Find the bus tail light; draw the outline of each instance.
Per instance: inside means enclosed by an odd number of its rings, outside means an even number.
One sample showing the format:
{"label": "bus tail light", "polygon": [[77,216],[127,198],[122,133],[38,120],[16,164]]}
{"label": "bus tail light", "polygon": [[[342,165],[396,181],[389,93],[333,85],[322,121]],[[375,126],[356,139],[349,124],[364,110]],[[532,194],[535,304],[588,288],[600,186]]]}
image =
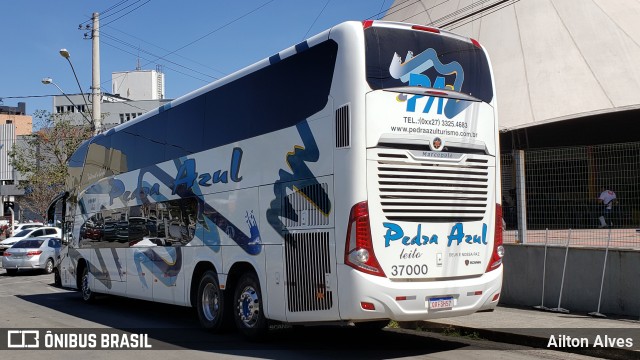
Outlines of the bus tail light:
{"label": "bus tail light", "polygon": [[368,29],[366,28],[372,27],[374,21],[372,20],[365,20],[361,22],[363,23],[363,29]]}
{"label": "bus tail light", "polygon": [[497,269],[502,263],[502,257],[504,256],[503,237],[502,209],[501,204],[496,204],[495,223],[495,231],[493,249],[492,255],[488,266],[485,272],[488,272]]}
{"label": "bus tail light", "polygon": [[472,38],[470,38],[471,43],[475,46],[479,48],[482,48],[479,42],[476,40]]}
{"label": "bus tail light", "polygon": [[384,277],[386,276],[381,268],[375,255],[372,243],[367,201],[356,204],[352,207],[349,219],[349,223],[345,248],[344,263],[359,271],[369,274]]}
{"label": "bus tail light", "polygon": [[375,311],[375,305],[371,303],[367,302],[361,302],[361,308],[365,310]]}
{"label": "bus tail light", "polygon": [[425,26],[417,25],[413,25],[412,28],[414,30],[424,31],[434,33],[440,33],[440,31],[439,29]]}

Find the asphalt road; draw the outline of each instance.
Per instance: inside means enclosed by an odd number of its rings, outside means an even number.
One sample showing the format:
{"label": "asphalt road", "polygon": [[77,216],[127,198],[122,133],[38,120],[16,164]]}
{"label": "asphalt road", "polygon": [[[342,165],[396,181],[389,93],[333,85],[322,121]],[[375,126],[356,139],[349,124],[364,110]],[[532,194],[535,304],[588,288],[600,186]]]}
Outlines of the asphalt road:
{"label": "asphalt road", "polygon": [[92,334],[99,337],[104,333],[123,333],[146,334],[152,349],[139,350],[7,350],[7,344],[0,344],[0,358],[4,360],[17,359],[21,360],[28,359],[66,360],[79,358],[95,360],[116,358],[141,360],[161,358],[170,359],[253,358],[258,359],[393,359],[397,358],[420,359],[459,359],[463,358],[480,359],[589,359],[583,356],[497,343],[484,340],[402,329],[386,329],[380,332],[369,333],[350,327],[277,327],[271,330],[267,339],[259,343],[249,342],[237,334],[213,335],[200,329],[195,312],[188,308],[103,295],[95,304],[85,304],[77,292],[53,287],[53,276],[30,272],[9,276],[0,268],[0,340],[8,342],[6,333],[12,329],[37,329],[43,333],[47,331]]}

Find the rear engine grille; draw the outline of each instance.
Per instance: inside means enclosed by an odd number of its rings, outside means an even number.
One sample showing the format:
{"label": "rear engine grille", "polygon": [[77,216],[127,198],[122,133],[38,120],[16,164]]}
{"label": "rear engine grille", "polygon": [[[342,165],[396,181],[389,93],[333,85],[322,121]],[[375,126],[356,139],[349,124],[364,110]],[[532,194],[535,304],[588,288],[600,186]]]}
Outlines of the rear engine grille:
{"label": "rear engine grille", "polygon": [[490,167],[488,159],[476,158],[468,158],[460,163],[456,163],[428,161],[418,163],[400,160],[399,154],[378,153],[377,171],[380,202],[384,215],[388,220],[418,222],[460,222],[481,220],[486,212],[488,196]]}
{"label": "rear engine grille", "polygon": [[332,294],[327,285],[327,275],[331,273],[329,241],[329,232],[308,232],[290,233],[285,235],[286,282],[288,310],[292,312],[327,310],[331,309],[333,303]]}

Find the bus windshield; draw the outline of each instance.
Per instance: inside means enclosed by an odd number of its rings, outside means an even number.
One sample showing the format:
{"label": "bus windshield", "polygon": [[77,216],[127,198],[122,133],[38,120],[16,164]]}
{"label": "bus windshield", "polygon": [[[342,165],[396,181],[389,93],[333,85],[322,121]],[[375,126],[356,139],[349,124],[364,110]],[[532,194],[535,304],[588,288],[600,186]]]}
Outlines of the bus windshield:
{"label": "bus windshield", "polygon": [[488,60],[483,50],[470,42],[444,35],[421,31],[411,31],[409,37],[406,30],[381,27],[373,27],[365,30],[366,54],[366,72],[368,85],[374,90],[406,86],[419,86],[453,90],[470,95],[489,104],[493,97],[493,90]]}

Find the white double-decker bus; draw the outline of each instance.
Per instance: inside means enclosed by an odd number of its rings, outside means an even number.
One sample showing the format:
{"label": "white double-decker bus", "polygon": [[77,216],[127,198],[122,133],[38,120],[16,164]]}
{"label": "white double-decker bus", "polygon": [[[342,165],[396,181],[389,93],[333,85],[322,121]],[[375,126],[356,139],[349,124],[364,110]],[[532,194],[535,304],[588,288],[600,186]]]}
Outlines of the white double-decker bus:
{"label": "white double-decker bus", "polygon": [[248,337],[265,333],[269,320],[296,324],[351,323],[365,327],[383,327],[389,320],[408,321],[463,315],[496,307],[502,287],[502,224],[500,200],[496,98],[491,67],[485,50],[477,41],[433,28],[399,23],[369,21],[343,23],[255,64],[90,139],[79,148],[70,161],[67,191],[54,200],[50,213],[62,215],[67,246],[55,274],[64,287],[77,288],[88,302],[100,293],[195,307],[203,327],[217,331],[233,323]]}

